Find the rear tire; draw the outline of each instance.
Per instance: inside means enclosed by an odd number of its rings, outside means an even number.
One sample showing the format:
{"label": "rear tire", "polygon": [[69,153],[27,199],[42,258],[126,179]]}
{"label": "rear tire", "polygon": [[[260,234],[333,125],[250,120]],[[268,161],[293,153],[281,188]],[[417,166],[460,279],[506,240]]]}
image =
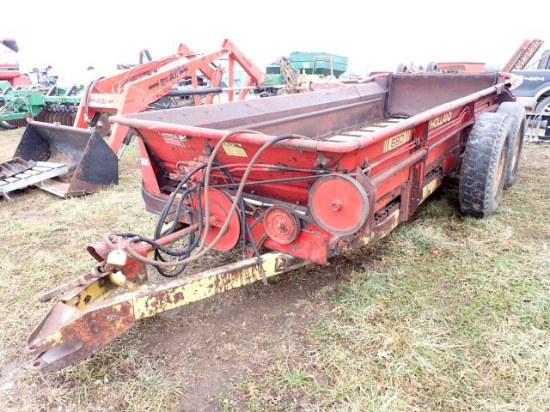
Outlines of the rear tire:
{"label": "rear tire", "polygon": [[406,73],[408,72],[408,68],[406,64],[402,63],[397,66],[396,73]]}
{"label": "rear tire", "polygon": [[438,70],[437,63],[438,62],[433,61],[431,62],[429,62],[426,68],[426,71],[429,72],[434,72]]}
{"label": "rear tire", "polygon": [[515,102],[503,102],[499,107],[497,111],[499,113],[503,113],[509,116],[510,129],[508,139],[507,158],[508,156],[505,174],[504,185],[504,189],[506,189],[513,185],[515,181],[520,162],[525,133],[526,111],[522,104]]}
{"label": "rear tire", "polygon": [[502,113],[485,112],[480,114],[469,136],[463,156],[459,186],[459,200],[461,211],[466,215],[483,218],[488,217],[494,213],[500,202],[504,187],[510,127],[510,123],[506,114]]}
{"label": "rear tire", "polygon": [[535,114],[537,115],[541,115],[546,117],[550,117],[550,97],[546,97],[537,104],[535,110]]}

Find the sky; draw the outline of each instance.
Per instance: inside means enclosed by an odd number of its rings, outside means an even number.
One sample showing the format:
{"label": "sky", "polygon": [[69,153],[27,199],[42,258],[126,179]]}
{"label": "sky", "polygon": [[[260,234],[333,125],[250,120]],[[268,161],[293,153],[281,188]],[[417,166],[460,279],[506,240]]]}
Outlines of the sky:
{"label": "sky", "polygon": [[541,49],[550,49],[550,0],[537,0],[517,3],[492,0],[430,1],[426,0],[402,1],[325,2],[304,0],[296,1],[280,0],[269,2],[236,0],[232,1],[211,0],[207,2],[100,0],[89,2],[62,0],[27,0],[23,3],[9,2],[2,5],[2,23],[0,27],[0,38],[15,38],[21,51],[13,56],[24,72],[50,65],[53,73],[68,81],[87,77],[86,68],[93,65],[100,76],[115,72],[117,63],[137,63],[140,50],[148,49],[154,60],[174,54],[181,42],[197,53],[210,53],[219,49],[224,39],[229,39],[262,70],[280,56],[289,56],[292,51],[329,53],[347,57],[349,70],[364,75],[372,71],[395,70],[399,64],[425,65],[433,61],[458,61],[483,62],[492,67],[502,67],[525,39],[537,38],[545,41]]}

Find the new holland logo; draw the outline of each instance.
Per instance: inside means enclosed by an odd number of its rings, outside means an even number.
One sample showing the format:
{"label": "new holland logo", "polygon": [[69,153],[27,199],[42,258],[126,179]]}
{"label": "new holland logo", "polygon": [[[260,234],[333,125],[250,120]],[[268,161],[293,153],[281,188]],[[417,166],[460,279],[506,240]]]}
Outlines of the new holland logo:
{"label": "new holland logo", "polygon": [[429,121],[429,130],[431,130],[444,124],[450,121],[452,117],[452,113],[448,112],[433,119]]}

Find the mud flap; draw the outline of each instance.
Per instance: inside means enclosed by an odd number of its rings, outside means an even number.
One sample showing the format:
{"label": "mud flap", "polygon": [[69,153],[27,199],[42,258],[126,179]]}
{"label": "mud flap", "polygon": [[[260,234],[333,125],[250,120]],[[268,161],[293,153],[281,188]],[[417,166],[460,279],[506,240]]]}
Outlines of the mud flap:
{"label": "mud flap", "polygon": [[60,197],[74,197],[97,192],[110,186],[118,184],[118,158],[103,138],[94,130],[90,130],[63,125],[31,121],[27,126],[13,157],[18,157],[28,161],[40,161],[66,164],[69,169],[67,174],[40,182],[37,186]]}

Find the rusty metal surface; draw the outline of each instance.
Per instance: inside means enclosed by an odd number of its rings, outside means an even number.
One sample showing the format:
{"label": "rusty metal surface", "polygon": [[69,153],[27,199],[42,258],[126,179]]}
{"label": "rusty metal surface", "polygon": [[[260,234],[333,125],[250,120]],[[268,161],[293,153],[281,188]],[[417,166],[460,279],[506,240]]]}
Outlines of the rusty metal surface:
{"label": "rusty metal surface", "polygon": [[267,134],[275,135],[293,133],[307,136],[314,139],[322,139],[340,130],[346,130],[373,120],[382,118],[385,95],[385,89],[376,83],[362,84],[334,90],[303,93],[205,106],[187,107],[158,111],[152,111],[113,117],[115,123],[126,120],[132,123],[134,119],[140,121],[159,122],[223,130],[234,130],[243,129],[254,130]]}
{"label": "rusty metal surface", "polygon": [[[251,258],[193,275],[188,276],[183,279],[153,288],[135,293],[131,298],[133,302],[136,319],[142,319],[154,316],[159,313],[163,312],[191,303],[261,280],[262,276],[257,258]],[[262,256],[262,268],[267,278],[305,266],[308,262],[286,254],[278,253],[269,253]]]}
{"label": "rusty metal surface", "polygon": [[47,372],[56,371],[78,362],[95,353],[136,324],[139,320],[154,316],[158,314],[262,279],[262,271],[267,278],[305,266],[310,262],[283,253],[268,253],[262,256],[262,270],[258,265],[258,258],[252,258],[189,276],[161,285],[147,285],[136,291],[91,302],[89,305],[72,306],[71,301],[63,300],[56,303],[49,313],[29,337],[26,348],[27,353],[34,356],[29,368]]}
{"label": "rusty metal surface", "polygon": [[14,157],[16,158],[11,159],[6,162],[0,164],[0,178],[10,177],[18,174],[33,167],[37,163],[33,161],[26,161],[18,157]]}
{"label": "rusty metal surface", "polygon": [[273,205],[264,212],[263,221],[267,235],[277,243],[287,245],[295,241],[300,232],[301,228],[300,220],[299,219],[290,208],[284,205]]}
{"label": "rusty metal surface", "polygon": [[[183,160],[203,149],[201,142],[208,140],[214,144],[231,130],[251,129],[264,134],[243,132],[232,137],[232,142],[251,149],[270,141],[277,135],[292,134],[307,136],[307,139],[297,139],[277,146],[277,150],[288,148],[302,153],[321,152],[327,158],[348,154],[372,145],[373,140],[382,139],[402,133],[444,113],[489,97],[499,95],[506,90],[504,82],[505,76],[493,73],[473,73],[461,74],[432,73],[421,76],[409,74],[393,75],[389,92],[376,82],[352,85],[338,89],[280,96],[241,102],[231,105],[214,105],[201,112],[192,107],[111,117],[111,121],[131,127],[143,138],[148,148],[156,156],[169,164],[176,153]],[[385,120],[391,117],[405,119],[400,123],[381,129],[370,136],[332,139],[333,135]],[[184,149],[173,146],[169,151],[159,139],[181,140],[180,144]],[[358,98],[354,104],[352,94]],[[306,112],[301,112],[302,104]]]}
{"label": "rusty metal surface", "polygon": [[135,325],[136,321],[132,313],[131,302],[125,302],[101,307],[84,312],[60,302],[56,303],[50,312],[29,338],[26,350],[31,354],[38,354],[28,367],[46,372],[58,370],[84,359],[101,349],[107,344]]}
{"label": "rusty metal surface", "polygon": [[427,73],[423,74],[394,74],[390,77],[388,99],[386,117],[398,115],[413,116],[438,106],[483,90],[496,84],[498,80],[498,73],[455,74],[447,73]]}

